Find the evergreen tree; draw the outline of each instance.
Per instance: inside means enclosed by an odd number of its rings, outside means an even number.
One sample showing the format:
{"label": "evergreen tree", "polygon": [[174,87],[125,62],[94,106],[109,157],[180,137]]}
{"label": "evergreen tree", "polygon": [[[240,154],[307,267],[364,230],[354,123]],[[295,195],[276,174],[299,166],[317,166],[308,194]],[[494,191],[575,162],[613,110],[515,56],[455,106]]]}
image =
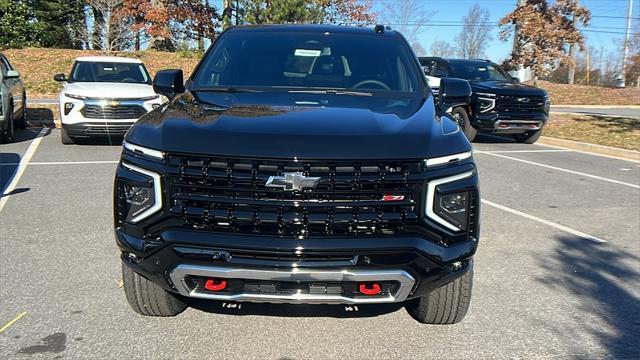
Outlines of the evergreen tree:
{"label": "evergreen tree", "polygon": [[0,47],[7,48],[18,48],[28,46],[37,46],[38,44],[36,29],[34,22],[35,17],[29,4],[24,0],[0,0]]}
{"label": "evergreen tree", "polygon": [[77,36],[75,30],[80,26],[84,26],[85,15],[84,10],[85,4],[85,0],[31,0],[31,6],[35,15],[39,44],[44,47],[73,48],[81,48],[83,44],[83,40]]}

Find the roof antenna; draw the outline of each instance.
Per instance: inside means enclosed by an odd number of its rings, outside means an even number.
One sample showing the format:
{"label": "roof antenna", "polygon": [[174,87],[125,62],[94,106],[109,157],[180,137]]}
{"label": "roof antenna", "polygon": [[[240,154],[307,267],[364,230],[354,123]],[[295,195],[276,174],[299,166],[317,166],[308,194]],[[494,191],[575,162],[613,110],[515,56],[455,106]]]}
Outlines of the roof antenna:
{"label": "roof antenna", "polygon": [[385,29],[384,25],[378,24],[376,26],[375,24],[374,31],[378,34],[383,34],[385,30]]}

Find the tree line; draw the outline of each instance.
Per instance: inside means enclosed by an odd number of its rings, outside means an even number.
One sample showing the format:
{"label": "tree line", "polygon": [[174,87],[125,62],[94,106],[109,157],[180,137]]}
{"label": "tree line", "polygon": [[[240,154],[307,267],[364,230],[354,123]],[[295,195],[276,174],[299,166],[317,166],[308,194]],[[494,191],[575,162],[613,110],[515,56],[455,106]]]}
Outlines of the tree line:
{"label": "tree line", "polygon": [[9,48],[33,46],[80,49],[92,49],[107,52],[149,48],[165,51],[175,51],[183,42],[195,43],[199,50],[203,50],[205,41],[212,41],[225,28],[232,24],[297,23],[329,23],[336,24],[375,23],[375,15],[371,10],[373,0],[224,0],[222,9],[205,0],[0,0],[0,46]]}
{"label": "tree line", "polygon": [[[209,0],[0,0],[0,47],[18,47],[33,46],[100,50],[104,52],[150,49],[166,51],[195,47],[202,52],[207,41],[213,41],[226,27],[235,24],[300,23],[325,23],[329,24],[370,25],[378,22],[389,25],[403,34],[418,56],[426,55],[448,57],[483,58],[496,28],[501,41],[513,42],[512,52],[502,64],[509,69],[523,67],[531,69],[536,76],[552,79],[569,69],[575,74],[577,63],[572,48],[582,52],[586,50],[584,35],[579,29],[589,26],[591,15],[587,8],[579,5],[578,0],[518,0],[516,8],[497,22],[491,22],[489,11],[476,3],[459,22],[451,23],[438,20],[428,2],[417,0],[383,0],[375,10],[372,0],[223,0],[221,7],[214,6]],[[450,26],[460,27],[460,31],[452,43],[435,39],[427,53],[418,40],[429,27]],[[635,45],[627,61],[627,83],[634,83],[640,74],[638,45]],[[620,70],[607,69],[610,78],[620,77]]]}

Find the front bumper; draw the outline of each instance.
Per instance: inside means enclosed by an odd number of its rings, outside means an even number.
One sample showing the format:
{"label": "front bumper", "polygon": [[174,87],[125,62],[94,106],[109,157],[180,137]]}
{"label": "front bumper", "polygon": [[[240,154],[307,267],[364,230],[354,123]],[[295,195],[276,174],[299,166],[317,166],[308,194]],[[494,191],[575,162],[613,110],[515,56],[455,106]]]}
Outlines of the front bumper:
{"label": "front bumper", "polygon": [[[471,241],[448,247],[415,236],[346,238],[307,238],[303,240],[263,236],[220,234],[188,230],[167,231],[154,239],[140,239],[124,233],[121,229],[116,229],[117,243],[121,250],[124,263],[138,273],[167,290],[189,297],[233,301],[288,303],[344,303],[349,304],[399,302],[425,295],[432,290],[456,279],[468,271],[472,256],[477,248],[477,241]],[[221,278],[272,287],[272,291],[247,291],[248,285],[238,291],[218,294],[208,292],[194,286],[190,281],[193,276]],[[354,284],[373,281],[392,284],[388,292],[372,297],[364,297],[346,290]],[[296,292],[280,292],[280,287],[290,289],[297,286],[301,287]],[[328,290],[338,285],[342,290],[332,292]]]}
{"label": "front bumper", "polygon": [[472,122],[473,126],[478,130],[484,133],[499,134],[520,134],[532,131],[540,130],[548,121],[548,115],[544,113],[512,113],[508,115],[495,113],[485,115],[479,113]]}
{"label": "front bumper", "polygon": [[111,122],[89,122],[69,124],[62,123],[62,127],[67,132],[68,136],[75,138],[83,138],[107,136],[123,137],[130,128],[135,122],[126,121],[128,122],[119,122],[115,123]]}

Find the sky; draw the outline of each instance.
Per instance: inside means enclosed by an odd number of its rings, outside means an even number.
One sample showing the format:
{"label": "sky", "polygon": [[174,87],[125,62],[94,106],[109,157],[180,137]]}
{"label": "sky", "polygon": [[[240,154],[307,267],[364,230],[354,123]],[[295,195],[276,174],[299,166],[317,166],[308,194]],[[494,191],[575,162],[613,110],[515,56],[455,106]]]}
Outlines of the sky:
{"label": "sky", "polygon": [[[417,38],[428,54],[431,44],[436,40],[440,41],[444,40],[454,45],[454,39],[461,30],[461,25],[451,26],[451,22],[460,23],[471,7],[476,3],[490,12],[490,22],[497,22],[504,16],[515,8],[516,0],[419,0],[430,12],[436,12],[431,19],[435,23]],[[585,6],[590,9],[593,17],[587,31],[583,32],[586,39],[586,44],[598,50],[603,47],[605,51],[619,51],[615,43],[623,41],[626,27],[626,17],[628,5],[628,0],[580,0],[580,5]],[[507,57],[511,49],[511,41],[505,42],[499,40],[497,28],[492,31],[493,40],[490,41],[486,51],[486,57],[498,63]],[[640,0],[634,0],[633,7],[633,17],[640,17]],[[374,0],[374,10],[379,12],[381,1]],[[632,31],[640,25],[640,20],[632,20]]]}
{"label": "sky", "polygon": [[[436,12],[431,19],[432,25],[418,37],[418,41],[428,53],[433,41],[447,41],[453,45],[455,37],[461,30],[461,24],[462,18],[475,3],[488,10],[490,14],[490,22],[497,22],[504,16],[515,8],[517,0],[418,0],[430,12]],[[579,0],[580,4],[591,10],[592,18],[590,25],[583,34],[585,37],[587,46],[591,46],[599,52],[601,48],[606,52],[620,51],[620,45],[624,40],[624,34],[626,27],[626,18],[629,0]],[[493,40],[490,41],[486,51],[487,58],[499,63],[508,57],[511,47],[511,41],[505,42],[499,40],[497,26],[492,32]],[[640,0],[633,0],[633,12],[632,31],[640,26]],[[384,0],[373,0],[373,10],[379,14],[382,10],[382,4]],[[222,0],[208,0],[221,9]],[[404,1],[402,0],[388,0],[392,1]],[[452,21],[459,24],[451,24]]]}

